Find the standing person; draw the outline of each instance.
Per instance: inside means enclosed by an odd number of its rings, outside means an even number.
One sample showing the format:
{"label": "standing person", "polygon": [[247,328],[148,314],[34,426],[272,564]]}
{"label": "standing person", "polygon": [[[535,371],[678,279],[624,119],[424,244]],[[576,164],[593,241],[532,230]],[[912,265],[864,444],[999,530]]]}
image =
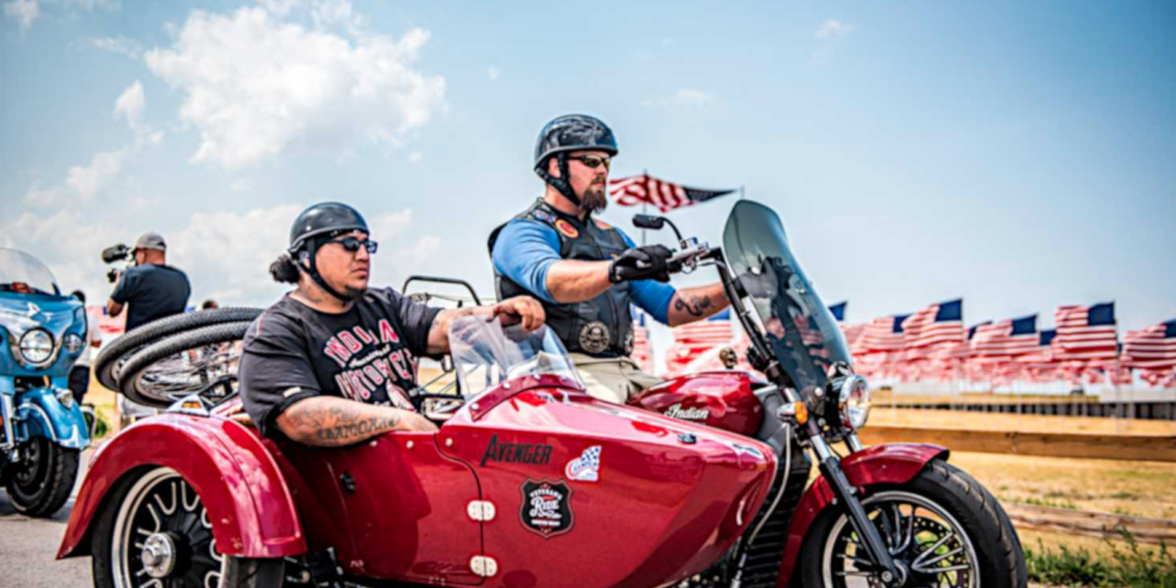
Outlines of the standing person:
{"label": "standing person", "polygon": [[340,203],[321,203],[307,209],[294,221],[288,250],[270,267],[274,280],[298,286],[258,317],[246,333],[239,372],[241,397],[249,416],[264,436],[288,439],[311,446],[339,446],[352,444],[393,430],[436,431],[437,426],[413,410],[417,356],[441,354],[449,350],[448,332],[451,321],[460,316],[500,317],[505,323],[520,322],[527,331],[539,328],[545,319],[542,306],[530,297],[515,297],[491,306],[443,310],[417,303],[393,289],[369,287],[371,257],[378,250],[364,219],[354,208]]}
{"label": "standing person", "polygon": [[206,299],[201,305],[201,310],[214,310],[220,308],[219,303],[212,299]]}
{"label": "standing person", "polygon": [[[72,391],[75,401],[80,405],[83,401],[84,397],[88,390],[91,373],[91,348],[101,347],[101,338],[97,328],[90,323],[88,311],[84,313],[86,326],[83,339],[86,343],[82,352],[71,369],[68,379],[68,387]],[[80,290],[75,290],[70,294],[82,302],[84,312],[86,300],[85,294]]]}
{"label": "standing person", "polygon": [[607,178],[612,159],[619,152],[613,132],[601,120],[587,115],[565,115],[552,120],[541,130],[535,149],[534,170],[545,183],[544,195],[515,218],[491,232],[489,245],[500,298],[528,294],[542,301],[550,326],[568,349],[592,396],[619,403],[660,380],[641,371],[632,357],[633,335],[630,305],[635,304],[660,322],[673,326],[700,320],[719,312],[728,305],[721,283],[679,290],[668,285],[671,251],[662,245],[637,246],[622,231],[593,216],[607,207]]}
{"label": "standing person", "polygon": [[113,317],[118,315],[128,306],[125,328],[127,332],[149,322],[184,312],[186,308],[191,289],[187,276],[180,270],[166,264],[167,244],[159,233],[148,232],[139,237],[133,250],[135,265],[121,272],[114,290],[107,304],[108,314]]}

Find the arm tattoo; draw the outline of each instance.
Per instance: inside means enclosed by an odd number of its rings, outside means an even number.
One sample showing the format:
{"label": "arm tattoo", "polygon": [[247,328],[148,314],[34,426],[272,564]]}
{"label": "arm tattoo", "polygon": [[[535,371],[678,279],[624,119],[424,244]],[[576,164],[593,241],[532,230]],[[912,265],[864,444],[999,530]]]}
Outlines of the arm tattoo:
{"label": "arm tattoo", "polygon": [[320,397],[295,404],[278,418],[285,421],[284,432],[293,439],[315,446],[341,446],[356,443],[385,432],[395,430],[401,422],[401,416],[395,409],[373,406],[345,399]]}
{"label": "arm tattoo", "polygon": [[693,316],[700,317],[704,315],[708,309],[712,308],[712,302],[710,298],[706,296],[697,297],[688,295],[681,295],[675,298],[674,305],[675,310],[684,311]]}

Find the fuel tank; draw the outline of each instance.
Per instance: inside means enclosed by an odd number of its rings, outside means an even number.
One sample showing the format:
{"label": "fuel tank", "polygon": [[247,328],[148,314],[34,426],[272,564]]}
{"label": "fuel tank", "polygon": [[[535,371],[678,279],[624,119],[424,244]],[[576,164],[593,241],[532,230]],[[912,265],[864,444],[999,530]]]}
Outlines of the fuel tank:
{"label": "fuel tank", "polygon": [[763,410],[761,402],[753,393],[754,378],[746,372],[734,371],[713,371],[674,378],[647,389],[640,395],[630,401],[631,405],[669,417],[703,424],[749,437],[756,435],[763,420]]}

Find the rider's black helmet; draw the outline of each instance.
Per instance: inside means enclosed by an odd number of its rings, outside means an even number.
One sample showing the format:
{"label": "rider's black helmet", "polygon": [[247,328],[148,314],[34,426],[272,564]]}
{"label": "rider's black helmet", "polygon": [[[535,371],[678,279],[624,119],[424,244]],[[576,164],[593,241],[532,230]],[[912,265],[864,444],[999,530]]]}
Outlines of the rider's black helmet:
{"label": "rider's black helmet", "polygon": [[[534,170],[544,181],[550,184],[575,204],[579,205],[579,199],[575,196],[566,180],[568,175],[566,159],[566,152],[585,150],[603,151],[614,157],[618,152],[617,142],[611,129],[599,119],[588,115],[572,114],[558,117],[546,124],[540,132],[535,148],[534,161]],[[555,177],[548,173],[548,159],[554,156],[558,158],[560,177]]]}
{"label": "rider's black helmet", "polygon": [[328,202],[314,205],[302,212],[295,221],[291,229],[289,252],[293,254],[304,247],[310,239],[324,235],[355,231],[370,232],[366,222],[360,213],[350,206],[335,202]]}

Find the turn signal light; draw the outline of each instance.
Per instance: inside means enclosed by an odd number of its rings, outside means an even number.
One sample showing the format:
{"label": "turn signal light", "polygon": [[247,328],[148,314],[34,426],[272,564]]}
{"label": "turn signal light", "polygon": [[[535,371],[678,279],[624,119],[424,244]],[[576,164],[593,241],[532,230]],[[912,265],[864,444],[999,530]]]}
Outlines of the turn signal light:
{"label": "turn signal light", "polygon": [[783,404],[777,411],[777,416],[782,419],[794,418],[798,425],[805,425],[809,419],[809,413],[807,405],[802,401]]}

